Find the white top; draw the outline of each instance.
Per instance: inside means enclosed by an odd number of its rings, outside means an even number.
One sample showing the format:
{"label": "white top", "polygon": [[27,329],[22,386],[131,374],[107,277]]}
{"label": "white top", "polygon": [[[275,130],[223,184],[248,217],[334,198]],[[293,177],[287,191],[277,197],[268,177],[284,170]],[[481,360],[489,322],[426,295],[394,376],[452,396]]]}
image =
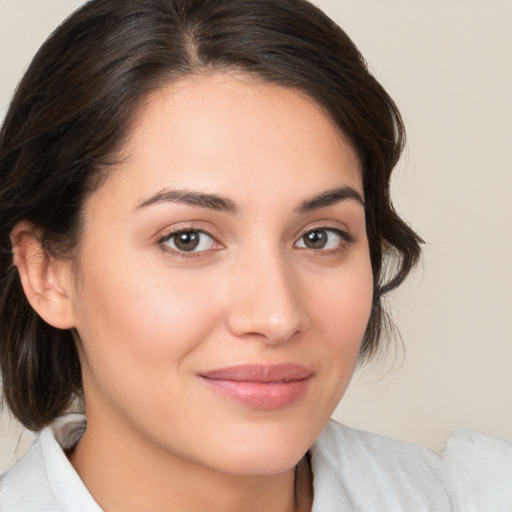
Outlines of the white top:
{"label": "white top", "polygon": [[[458,431],[451,436],[441,457],[419,446],[352,429],[330,421],[310,451],[314,481],[314,495],[313,512],[342,512],[346,511],[383,512],[512,512],[512,443],[468,431]],[[0,479],[0,512],[101,512],[100,508],[89,493],[63,451],[75,445],[85,429],[85,418],[80,415],[67,415],[42,432],[23,459]]]}

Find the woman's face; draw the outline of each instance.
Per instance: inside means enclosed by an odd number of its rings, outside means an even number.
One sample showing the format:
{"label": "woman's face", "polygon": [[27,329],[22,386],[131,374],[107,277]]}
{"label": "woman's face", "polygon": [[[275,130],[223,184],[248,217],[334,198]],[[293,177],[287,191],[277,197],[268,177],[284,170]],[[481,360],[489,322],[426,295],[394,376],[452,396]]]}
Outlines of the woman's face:
{"label": "woman's face", "polygon": [[89,429],[123,438],[195,464],[238,474],[271,474],[294,466],[320,433],[349,383],[369,316],[372,298],[372,275],[365,226],[361,172],[356,155],[315,103],[296,91],[254,81],[246,77],[220,74],[189,78],[151,94],[136,117],[120,163],[85,203],[83,235],[79,246],[78,285],[71,304],[79,337]]}

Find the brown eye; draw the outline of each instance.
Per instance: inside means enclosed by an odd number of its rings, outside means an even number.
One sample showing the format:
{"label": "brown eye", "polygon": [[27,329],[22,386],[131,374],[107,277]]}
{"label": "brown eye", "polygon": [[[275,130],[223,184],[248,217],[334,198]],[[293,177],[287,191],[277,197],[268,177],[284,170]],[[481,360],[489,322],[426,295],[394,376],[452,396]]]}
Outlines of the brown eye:
{"label": "brown eye", "polygon": [[200,240],[199,233],[192,231],[187,231],[189,232],[184,232],[174,235],[174,243],[177,249],[184,251],[192,251],[196,249],[199,244]]}
{"label": "brown eye", "polygon": [[316,230],[307,233],[303,236],[304,244],[307,248],[314,249],[323,249],[327,243],[328,239],[328,236],[325,230]]}
{"label": "brown eye", "polygon": [[296,247],[317,250],[326,250],[333,249],[341,245],[345,241],[349,241],[349,235],[341,231],[342,230],[322,228],[323,229],[315,229],[307,232],[300,238],[296,244]]}
{"label": "brown eye", "polygon": [[165,239],[161,241],[162,244],[176,251],[183,252],[196,252],[205,251],[213,248],[215,244],[214,239],[206,233],[198,230],[188,230],[169,234]]}

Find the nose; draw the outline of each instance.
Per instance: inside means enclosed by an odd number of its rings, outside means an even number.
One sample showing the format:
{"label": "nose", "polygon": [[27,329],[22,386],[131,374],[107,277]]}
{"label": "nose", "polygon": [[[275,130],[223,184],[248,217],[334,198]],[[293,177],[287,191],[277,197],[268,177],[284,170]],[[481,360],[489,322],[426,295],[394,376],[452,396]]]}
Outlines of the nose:
{"label": "nose", "polygon": [[227,316],[228,327],[231,333],[238,337],[249,339],[258,339],[267,344],[274,345],[284,343],[299,333],[305,325],[306,315],[301,303],[298,282],[292,270],[280,256],[272,257],[260,254],[240,264],[237,269],[231,275],[230,284],[231,304]]}

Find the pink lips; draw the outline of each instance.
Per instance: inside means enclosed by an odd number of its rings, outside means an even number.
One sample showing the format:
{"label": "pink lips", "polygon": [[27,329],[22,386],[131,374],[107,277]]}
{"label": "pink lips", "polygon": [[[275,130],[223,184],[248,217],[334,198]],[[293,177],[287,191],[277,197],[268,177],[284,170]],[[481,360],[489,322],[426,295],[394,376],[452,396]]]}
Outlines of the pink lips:
{"label": "pink lips", "polygon": [[313,375],[312,371],[303,366],[294,364],[281,364],[277,365],[242,365],[208,371],[200,374],[204,381],[216,391],[228,397],[253,408],[270,410],[284,407],[297,401],[305,392]]}

